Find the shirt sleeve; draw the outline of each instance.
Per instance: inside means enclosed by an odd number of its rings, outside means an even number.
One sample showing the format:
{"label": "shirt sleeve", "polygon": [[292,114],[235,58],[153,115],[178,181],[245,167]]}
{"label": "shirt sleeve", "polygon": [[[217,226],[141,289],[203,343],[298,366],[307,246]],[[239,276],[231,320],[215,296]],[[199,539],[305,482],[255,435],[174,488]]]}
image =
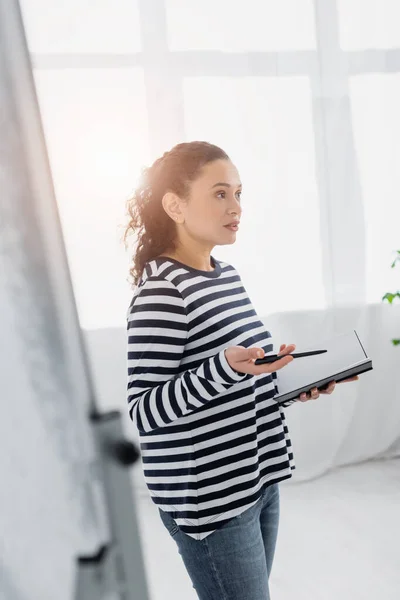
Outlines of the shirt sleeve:
{"label": "shirt sleeve", "polygon": [[127,399],[130,417],[140,432],[149,432],[165,426],[182,416],[189,414],[204,405],[235,384],[248,378],[248,374],[240,373],[232,369],[225,356],[225,348],[205,360],[195,368],[180,372],[179,368],[183,355],[188,333],[188,322],[184,301],[178,289],[168,280],[149,277],[141,288],[130,308],[127,317],[127,364],[128,368]]}

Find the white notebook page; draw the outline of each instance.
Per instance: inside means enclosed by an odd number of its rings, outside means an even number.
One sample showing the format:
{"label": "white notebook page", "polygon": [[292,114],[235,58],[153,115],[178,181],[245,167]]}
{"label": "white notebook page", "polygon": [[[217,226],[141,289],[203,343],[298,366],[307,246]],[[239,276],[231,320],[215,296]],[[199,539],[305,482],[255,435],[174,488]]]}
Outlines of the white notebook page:
{"label": "white notebook page", "polygon": [[279,395],[287,393],[316,381],[324,379],[358,364],[367,361],[368,359],[359,340],[355,331],[336,336],[330,339],[315,342],[312,346],[306,347],[296,347],[294,353],[298,352],[323,349],[329,350],[324,354],[307,357],[296,358],[288,365],[277,372],[278,380]]}

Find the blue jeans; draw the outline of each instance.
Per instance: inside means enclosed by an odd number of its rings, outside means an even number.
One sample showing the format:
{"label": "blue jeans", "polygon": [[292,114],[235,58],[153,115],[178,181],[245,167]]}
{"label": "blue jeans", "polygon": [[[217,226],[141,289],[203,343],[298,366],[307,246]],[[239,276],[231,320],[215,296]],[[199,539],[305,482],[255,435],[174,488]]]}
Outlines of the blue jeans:
{"label": "blue jeans", "polygon": [[270,600],[268,581],[272,567],[278,530],[280,507],[280,497],[278,483],[265,487],[260,497],[254,505],[241,514],[233,518],[203,540],[197,541],[181,531],[172,517],[158,508],[160,516],[167,530],[176,543],[187,572],[198,595],[199,600]]}

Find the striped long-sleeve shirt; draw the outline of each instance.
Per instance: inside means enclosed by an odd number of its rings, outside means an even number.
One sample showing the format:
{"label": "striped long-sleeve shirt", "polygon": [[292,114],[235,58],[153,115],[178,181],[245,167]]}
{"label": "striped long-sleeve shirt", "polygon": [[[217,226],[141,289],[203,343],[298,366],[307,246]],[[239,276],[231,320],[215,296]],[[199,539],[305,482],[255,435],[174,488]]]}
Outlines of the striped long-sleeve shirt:
{"label": "striped long-sleeve shirt", "polygon": [[276,373],[259,375],[243,374],[233,370],[227,361],[224,350],[230,346],[263,347],[266,353],[273,350],[272,338],[257,315],[235,268],[229,264],[211,257],[214,271],[200,271],[167,257],[159,257],[147,263],[140,281],[136,287],[127,314],[128,354],[127,359],[128,373],[127,396],[129,415],[139,431],[142,464],[145,481],[153,501],[161,509],[171,514],[181,531],[197,540],[204,539],[232,518],[254,505],[266,486],[291,477],[295,464],[283,409],[274,398],[278,391]]}

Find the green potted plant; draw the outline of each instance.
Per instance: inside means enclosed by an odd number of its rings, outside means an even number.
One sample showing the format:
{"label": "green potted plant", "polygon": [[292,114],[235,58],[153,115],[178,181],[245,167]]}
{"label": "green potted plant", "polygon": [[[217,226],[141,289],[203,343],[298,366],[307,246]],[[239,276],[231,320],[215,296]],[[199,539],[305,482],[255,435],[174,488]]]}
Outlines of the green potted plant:
{"label": "green potted plant", "polygon": [[[386,293],[382,298],[383,301],[388,301],[391,305],[396,297],[400,299],[400,290],[397,290],[399,291],[393,293],[389,292]],[[395,268],[396,263],[400,261],[400,250],[397,250],[397,255],[394,260],[391,266],[391,268]],[[400,345],[400,339],[391,339],[392,342],[394,346]]]}

